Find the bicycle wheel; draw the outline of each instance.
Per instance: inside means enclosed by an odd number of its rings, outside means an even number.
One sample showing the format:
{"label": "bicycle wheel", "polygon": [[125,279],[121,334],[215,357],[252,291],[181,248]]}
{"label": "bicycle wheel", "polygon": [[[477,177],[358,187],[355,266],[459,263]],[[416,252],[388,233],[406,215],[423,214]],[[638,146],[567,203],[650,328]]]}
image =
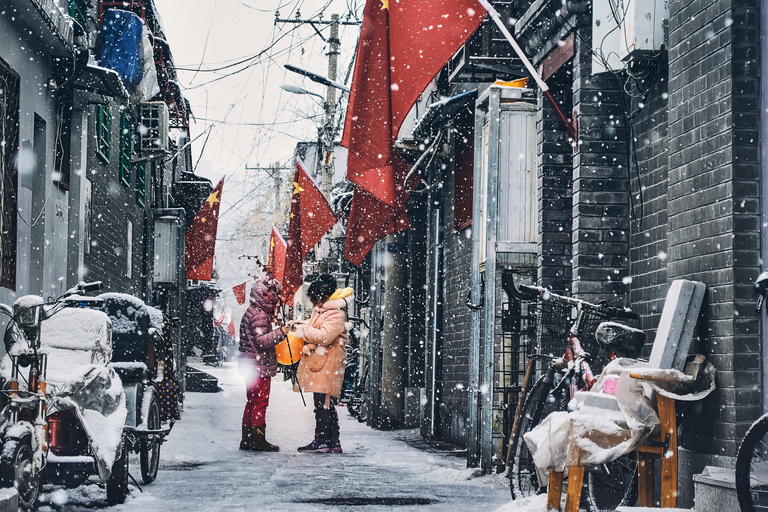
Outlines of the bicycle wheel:
{"label": "bicycle wheel", "polygon": [[539,482],[535,465],[530,452],[522,436],[533,429],[547,416],[552,412],[560,410],[566,410],[567,402],[563,397],[553,396],[551,392],[562,377],[556,373],[553,382],[546,382],[546,376],[541,377],[533,386],[525,401],[513,440],[511,463],[509,474],[511,492],[513,499],[519,499],[543,492],[548,482]]}
{"label": "bicycle wheel", "polygon": [[582,500],[587,506],[589,512],[613,512],[618,506],[635,506],[637,499],[637,482],[636,478],[637,468],[637,458],[635,453],[623,455],[614,461],[602,465],[595,471],[591,471],[586,474],[586,496],[586,500]]}
{"label": "bicycle wheel", "polygon": [[747,433],[738,450],[735,472],[735,482],[738,501],[742,512],[768,511],[768,415],[764,415],[755,422]]}

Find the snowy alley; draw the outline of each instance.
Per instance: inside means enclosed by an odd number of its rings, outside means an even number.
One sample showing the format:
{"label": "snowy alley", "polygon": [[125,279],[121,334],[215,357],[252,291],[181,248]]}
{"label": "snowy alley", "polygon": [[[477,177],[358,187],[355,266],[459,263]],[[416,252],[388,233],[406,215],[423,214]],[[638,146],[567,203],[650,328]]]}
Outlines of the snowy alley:
{"label": "snowy alley", "polygon": [[[419,442],[418,432],[406,431],[385,432],[373,430],[349,416],[344,408],[339,408],[343,455],[298,454],[296,448],[312,439],[314,423],[311,406],[304,407],[300,398],[280,376],[273,379],[272,394],[267,414],[267,439],[281,447],[280,453],[243,452],[238,450],[242,410],[245,399],[244,386],[234,362],[221,367],[204,369],[218,378],[222,391],[214,394],[188,393],[181,421],[177,422],[162,450],[158,479],[140,492],[133,484],[125,503],[108,510],[144,512],[236,511],[389,510],[438,510],[442,511],[495,510],[510,501],[508,483],[503,474],[473,478],[474,469],[467,469],[465,457],[412,447],[406,441]],[[104,490],[93,484],[65,491],[46,492],[40,512],[58,510],[69,512],[104,509],[106,496]],[[138,473],[138,460],[131,460],[131,473]]]}

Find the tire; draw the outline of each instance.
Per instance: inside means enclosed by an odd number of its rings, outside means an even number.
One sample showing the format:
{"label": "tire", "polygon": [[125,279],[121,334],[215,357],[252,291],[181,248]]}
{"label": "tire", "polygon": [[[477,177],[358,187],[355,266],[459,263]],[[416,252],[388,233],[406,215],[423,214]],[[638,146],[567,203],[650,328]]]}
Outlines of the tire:
{"label": "tire", "polygon": [[552,412],[566,409],[568,401],[561,397],[555,397],[550,393],[561,377],[556,373],[554,382],[546,382],[546,375],[540,378],[531,389],[525,401],[513,440],[509,473],[510,488],[513,499],[522,499],[533,495],[542,493],[548,482],[538,482],[536,468],[524,439],[523,435],[535,428],[542,420]]}
{"label": "tire", "polygon": [[760,418],[751,426],[739,448],[736,462],[735,475],[736,492],[741,511],[745,512],[768,511],[768,482],[766,478],[768,467],[768,452],[766,448],[768,441],[768,414]]}
{"label": "tire", "polygon": [[[160,455],[160,451],[162,443],[160,439],[149,440],[145,438],[141,440],[140,453],[140,461],[142,481],[145,485],[150,483],[156,479],[159,465]],[[160,405],[157,396],[153,397],[149,407],[146,422],[148,430],[157,430],[161,428],[160,411]]]}
{"label": "tire", "polygon": [[114,462],[110,476],[106,483],[107,499],[107,503],[111,506],[123,503],[128,493],[129,463],[127,444],[125,440],[123,440],[119,456]]}
{"label": "tire", "polygon": [[637,458],[635,453],[623,455],[614,461],[604,465],[597,471],[591,471],[586,474],[586,491],[582,497],[582,501],[589,512],[613,512],[618,506],[635,506],[637,499]]}
{"label": "tire", "polygon": [[37,502],[39,496],[41,483],[39,474],[32,476],[32,461],[33,455],[29,438],[8,440],[3,447],[0,457],[0,487],[15,487],[19,495],[19,507],[26,511],[33,510]]}

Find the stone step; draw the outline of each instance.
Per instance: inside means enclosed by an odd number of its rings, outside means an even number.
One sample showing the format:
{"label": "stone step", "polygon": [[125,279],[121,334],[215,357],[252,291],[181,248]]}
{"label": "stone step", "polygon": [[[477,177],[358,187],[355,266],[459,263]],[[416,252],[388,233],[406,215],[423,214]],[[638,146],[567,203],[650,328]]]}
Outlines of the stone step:
{"label": "stone step", "polygon": [[616,512],[675,512],[697,512],[696,509],[669,508],[659,509],[661,508],[641,507],[631,507],[621,506],[616,509]]}
{"label": "stone step", "polygon": [[4,488],[0,490],[0,512],[17,512],[19,509],[19,497],[18,493],[15,488]]}
{"label": "stone step", "polygon": [[735,488],[735,474],[733,469],[729,469],[712,466],[706,466],[701,474],[693,475],[694,487],[694,505],[701,510],[736,511],[740,510]]}

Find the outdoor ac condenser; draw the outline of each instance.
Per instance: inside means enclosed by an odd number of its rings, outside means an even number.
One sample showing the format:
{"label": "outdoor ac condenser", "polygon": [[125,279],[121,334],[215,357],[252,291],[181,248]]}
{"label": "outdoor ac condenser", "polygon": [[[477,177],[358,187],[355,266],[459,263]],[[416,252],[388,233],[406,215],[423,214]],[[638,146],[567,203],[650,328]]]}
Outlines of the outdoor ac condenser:
{"label": "outdoor ac condenser", "polygon": [[140,104],[140,116],[139,137],[140,151],[142,154],[164,152],[168,151],[169,123],[169,115],[167,105],[163,102],[149,102]]}

